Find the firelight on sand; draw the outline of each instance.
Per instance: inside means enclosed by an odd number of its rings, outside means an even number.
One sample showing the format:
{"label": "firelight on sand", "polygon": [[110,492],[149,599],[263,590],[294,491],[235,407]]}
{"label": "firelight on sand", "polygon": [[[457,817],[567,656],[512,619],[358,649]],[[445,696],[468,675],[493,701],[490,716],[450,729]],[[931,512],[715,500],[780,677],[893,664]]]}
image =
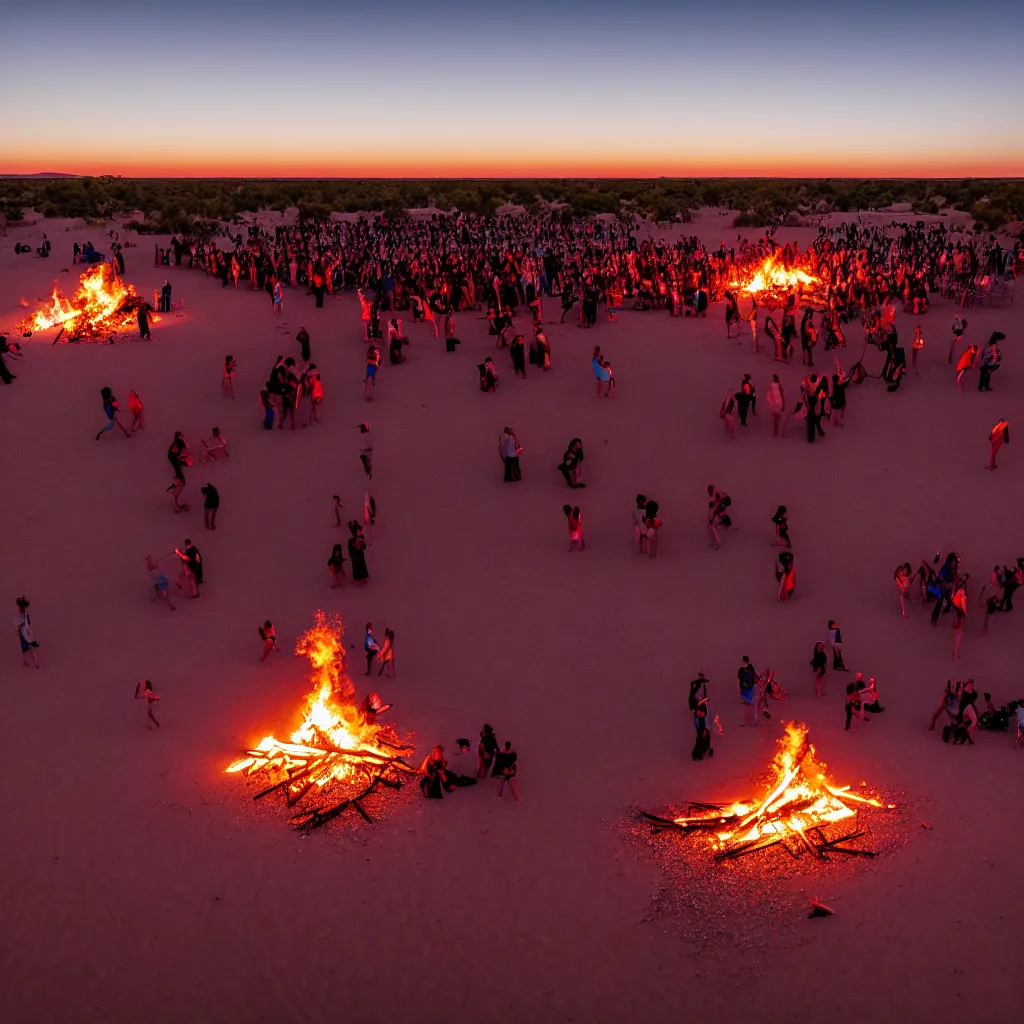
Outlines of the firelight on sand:
{"label": "firelight on sand", "polygon": [[[118,277],[110,264],[96,264],[84,272],[73,295],[69,297],[64,294],[59,285],[55,282],[49,304],[22,320],[16,327],[19,332],[30,333],[59,327],[69,340],[88,339],[94,340],[105,339],[118,333],[135,330],[137,325],[137,309],[146,302],[132,286]],[[151,312],[149,320],[153,323],[158,322],[159,317]]]}
{"label": "firelight on sand", "polygon": [[303,800],[317,801],[319,805],[289,819],[296,827],[315,828],[352,807],[367,820],[371,820],[359,802],[381,785],[394,789],[399,788],[405,776],[414,775],[416,770],[402,759],[413,749],[403,744],[391,726],[377,724],[375,716],[356,703],[354,689],[345,671],[342,622],[339,618],[331,620],[318,611],[314,625],[297,641],[296,652],[310,660],[313,687],[304,704],[301,721],[288,742],[267,734],[259,744],[226,768],[227,773],[261,774],[272,784],[254,796],[256,800],[275,792],[283,793],[290,808]]}
{"label": "firelight on sand", "polygon": [[719,861],[763,850],[782,844],[796,857],[807,851],[826,861],[831,852],[873,857],[873,852],[844,845],[862,837],[867,833],[855,820],[837,836],[825,833],[825,828],[857,817],[859,809],[893,810],[895,805],[885,803],[872,793],[855,794],[849,785],[839,786],[831,781],[808,738],[808,727],[801,723],[788,723],[770,768],[771,778],[765,794],[753,802],[737,802],[730,805],[690,804],[690,810],[698,808],[706,813],[669,819],[647,814],[657,829],[674,828],[687,832],[702,832]]}

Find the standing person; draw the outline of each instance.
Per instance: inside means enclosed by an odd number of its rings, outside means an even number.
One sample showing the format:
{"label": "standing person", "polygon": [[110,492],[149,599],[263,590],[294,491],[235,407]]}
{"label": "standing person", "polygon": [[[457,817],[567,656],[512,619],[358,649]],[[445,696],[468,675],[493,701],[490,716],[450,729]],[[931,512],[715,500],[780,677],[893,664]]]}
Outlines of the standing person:
{"label": "standing person", "polygon": [[117,415],[119,405],[110,388],[104,387],[101,391],[103,410],[108,422],[95,436],[95,440],[99,440],[103,434],[112,430],[116,424],[128,439],[131,435],[120,421]]}
{"label": "standing person", "polygon": [[762,347],[759,342],[758,333],[758,306],[755,296],[752,300],[752,306],[750,312],[746,318],[750,327],[751,335],[751,351],[755,353],[761,350]]}
{"label": "standing person", "polygon": [[990,433],[989,439],[990,443],[990,457],[987,469],[992,470],[997,469],[996,458],[998,452],[1004,443],[1008,444],[1010,442],[1009,433],[1009,423],[1001,417]]}
{"label": "standing person", "polygon": [[918,361],[919,355],[924,346],[924,340],[921,326],[919,324],[914,327],[914,334],[912,344],[912,368],[915,375],[918,375]]}
{"label": "standing person", "polygon": [[646,547],[646,530],[644,524],[646,516],[647,497],[642,494],[636,494],[636,505],[633,511],[632,519],[634,539],[639,553],[644,555]]}
{"label": "standing person", "polygon": [[262,664],[266,663],[271,654],[279,651],[276,639],[276,631],[271,620],[267,619],[262,626],[258,627],[258,632],[260,637],[263,642],[263,650],[260,660]]}
{"label": "standing person", "polygon": [[833,661],[832,667],[834,671],[849,671],[845,665],[843,655],[843,643],[840,628],[834,620],[829,620],[828,625],[828,632],[829,644],[831,648]]}
{"label": "standing person", "polygon": [[349,523],[351,535],[347,543],[349,558],[352,565],[352,577],[357,586],[364,586],[368,579],[369,575],[365,557],[366,544],[362,526],[354,520]]}
{"label": "standing person", "polygon": [[724,293],[725,307],[725,318],[727,333],[727,340],[732,337],[732,329],[734,325],[737,332],[737,338],[739,338],[740,326],[740,317],[737,300],[735,296],[728,288]]}
{"label": "standing person", "polygon": [[902,617],[907,618],[906,603],[909,597],[910,587],[913,576],[912,568],[910,562],[906,562],[896,568],[894,575],[894,579],[899,592]]}
{"label": "standing person", "polygon": [[234,379],[237,365],[233,356],[229,354],[225,358],[224,366],[222,374],[222,394],[226,397],[234,399]]}
{"label": "standing person", "polygon": [[818,641],[815,645],[810,663],[814,674],[814,681],[816,696],[820,698],[824,695],[824,684],[827,668],[827,655],[825,649],[824,642]]}
{"label": "standing person", "polygon": [[832,420],[835,426],[845,427],[845,415],[847,404],[846,392],[850,383],[850,377],[842,371],[837,359],[837,373],[832,375],[832,387],[831,402],[833,415]]}
{"label": "standing person", "polygon": [[691,756],[693,760],[702,760],[705,754],[713,759],[712,737],[709,726],[710,712],[706,685],[707,681],[700,672],[698,679],[691,682],[688,705],[693,714],[693,721],[695,732],[695,743]]}
{"label": "standing person", "polygon": [[517,803],[521,804],[522,802],[516,780],[517,770],[517,753],[513,750],[511,741],[505,741],[503,750],[498,752],[495,758],[495,777],[501,780],[497,793],[499,799],[503,794],[505,784],[508,783],[511,792]]}
{"label": "standing person", "polygon": [[662,520],[659,516],[659,502],[652,500],[648,500],[644,509],[645,515],[643,522],[648,557],[653,558],[657,557],[659,545],[660,529],[662,525]]}
{"label": "standing person", "polygon": [[381,358],[380,353],[376,346],[371,344],[367,350],[364,383],[364,401],[372,401],[371,389],[375,386],[376,375],[381,364]]}
{"label": "standing person", "polygon": [[167,492],[171,493],[176,512],[187,511],[189,505],[179,503],[179,498],[186,485],[184,471],[185,465],[191,465],[191,459],[188,448],[181,431],[176,431],[167,453],[167,457],[172,467],[173,475],[172,484],[166,488]]}
{"label": "standing person", "polygon": [[735,396],[732,391],[728,391],[723,401],[720,410],[719,416],[724,422],[727,433],[727,439],[732,440],[736,438],[736,418],[735,414],[736,406],[736,401]]}
{"label": "standing person", "polygon": [[959,660],[967,609],[967,600],[965,586],[960,582],[955,589],[951,601],[954,617],[952,627],[954,631],[954,643],[953,660]]}
{"label": "standing person", "polygon": [[365,675],[370,675],[375,657],[379,651],[380,647],[374,636],[371,622],[366,622],[365,627],[363,651],[366,658],[366,670]]}
{"label": "standing person", "polygon": [[784,391],[777,374],[773,374],[772,382],[769,386],[766,398],[772,425],[772,437],[781,436],[785,404]]}
{"label": "standing person", "polygon": [[962,341],[967,325],[967,320],[959,314],[954,316],[952,327],[952,339],[949,352],[948,361],[952,365],[954,352],[957,345]]}
{"label": "standing person", "polygon": [[581,514],[579,507],[573,507],[567,504],[563,506],[563,512],[567,519],[569,534],[569,551],[572,552],[578,543],[581,552],[585,547],[582,534]]}
{"label": "standing person", "polygon": [[204,579],[204,568],[202,556],[191,540],[186,538],[184,544],[184,550],[175,549],[175,553],[183,563],[186,578],[194,584],[195,593],[190,595],[197,599],[200,595],[199,588]]}
{"label": "standing person", "polygon": [[212,530],[216,530],[216,519],[220,504],[219,493],[213,484],[207,484],[201,487],[201,492],[204,496],[204,524],[206,529]]}
{"label": "standing person", "polygon": [[146,561],[147,570],[150,572],[154,593],[151,603],[159,599],[166,601],[172,611],[177,610],[170,599],[170,582],[160,568],[159,563],[147,554]]}
{"label": "standing person", "polygon": [[780,546],[790,549],[791,545],[788,529],[788,513],[785,505],[780,505],[771,520],[775,527],[776,538],[773,546]]}
{"label": "standing person", "polygon": [[380,663],[380,667],[378,671],[378,676],[383,674],[393,677],[396,671],[395,666],[394,644],[395,638],[394,632],[390,627],[386,627],[384,633],[384,642],[380,650],[377,655],[377,659]]}
{"label": "standing person", "polygon": [[129,410],[132,414],[133,418],[131,426],[131,433],[133,433],[138,429],[145,429],[145,422],[144,407],[140,397],[136,391],[132,390],[129,394]]}
{"label": "standing person", "polygon": [[793,554],[789,551],[784,551],[779,554],[776,564],[775,572],[779,585],[777,600],[781,602],[790,599],[795,591],[795,567]]}
{"label": "standing person", "polygon": [[476,778],[485,778],[491,772],[496,756],[499,752],[499,744],[493,729],[490,725],[485,723],[480,730],[480,738],[477,749],[478,761]]}
{"label": "standing person", "polygon": [[13,624],[18,635],[23,659],[24,666],[29,668],[30,658],[36,669],[40,668],[38,653],[39,645],[34,636],[29,610],[30,602],[23,595],[16,599],[17,610],[13,619]]}
{"label": "standing person", "polygon": [[135,690],[135,699],[141,699],[146,701],[147,716],[153,724],[147,726],[151,730],[159,729],[160,725],[154,714],[155,706],[160,700],[160,697],[155,694],[152,689],[151,681],[147,679],[138,683]]}
{"label": "standing person", "polygon": [[304,364],[309,364],[311,360],[311,356],[310,337],[304,326],[300,326],[299,331],[296,336],[296,340],[300,346],[300,356]]}
{"label": "standing person", "polygon": [[346,560],[343,553],[343,549],[341,544],[335,544],[327,563],[333,581],[331,585],[332,589],[341,586],[345,579],[344,569],[343,567]]}
{"label": "standing person", "polygon": [[499,439],[499,452],[504,464],[504,482],[516,482],[522,479],[520,463],[520,456],[523,450],[514,431],[511,427],[506,426],[503,430],[503,434]]}
{"label": "standing person", "polygon": [[526,352],[524,336],[521,334],[516,334],[513,338],[509,349],[515,375],[526,379]]}
{"label": "standing person", "polygon": [[374,442],[369,423],[363,421],[358,427],[360,434],[358,443],[359,457],[367,477],[372,480],[372,463]]}
{"label": "standing person", "polygon": [[[311,425],[314,421],[320,423],[322,418],[322,407],[324,392],[320,372],[309,375],[308,384],[310,402],[309,417],[306,425]],[[316,364],[310,364],[309,370],[315,370]]]}
{"label": "standing person", "polygon": [[149,319],[149,312],[151,308],[147,303],[143,302],[138,308],[137,313],[137,318],[140,340],[151,340],[150,324]]}
{"label": "standing person", "polygon": [[[737,673],[737,677],[741,700],[741,725],[758,725],[756,710],[755,693],[757,682],[756,673],[748,657],[744,656],[740,667]],[[751,721],[744,721],[748,716]]]}
{"label": "standing person", "polygon": [[337,528],[342,526],[341,511],[344,507],[339,495],[336,494],[332,496],[332,506],[335,517],[334,527]]}

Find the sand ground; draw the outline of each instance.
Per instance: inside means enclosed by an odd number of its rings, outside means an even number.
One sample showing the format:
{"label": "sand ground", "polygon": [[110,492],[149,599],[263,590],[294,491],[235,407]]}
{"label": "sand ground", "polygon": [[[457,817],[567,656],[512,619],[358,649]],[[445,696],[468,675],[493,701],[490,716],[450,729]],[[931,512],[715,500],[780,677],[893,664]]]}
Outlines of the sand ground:
{"label": "sand ground", "polygon": [[[762,397],[776,365],[726,337],[719,307],[703,322],[628,312],[591,332],[551,325],[554,369],[516,382],[502,352],[500,391],[481,395],[474,368],[492,348],[483,318],[459,316],[460,351],[450,355],[415,325],[405,366],[384,366],[372,406],[360,395],[364,347],[354,296],[332,299],[322,311],[295,292],[275,320],[265,295],[223,290],[199,273],[170,269],[183,314],[157,326],[153,344],[55,346],[35,337],[0,398],[3,421],[0,592],[30,595],[44,670],[22,669],[12,630],[0,662],[3,732],[0,968],[7,1021],[321,1021],[441,1020],[633,1021],[704,1017],[745,1021],[1008,1020],[1016,1016],[1017,871],[1024,853],[1022,759],[1010,736],[983,734],[973,748],[949,748],[924,727],[948,675],[973,676],[1000,701],[1021,695],[1019,634],[1013,616],[996,617],[986,639],[973,604],[958,667],[948,626],[932,631],[920,606],[900,619],[892,568],[955,547],[979,585],[993,564],[1020,555],[1020,452],[1011,443],[996,474],[985,471],[988,431],[999,415],[1022,424],[1021,307],[968,312],[973,341],[1004,330],[1004,361],[991,394],[955,390],[946,357],[952,308],[940,300],[926,317],[921,375],[891,396],[874,380],[851,390],[847,426],[811,447],[798,434],[774,442],[765,410],[729,445],[716,415],[722,393],[751,371]],[[780,937],[767,966],[728,949],[693,949],[649,914],[660,873],[620,832],[631,806],[740,795],[773,750],[778,728],[741,729],[733,679],[741,654],[776,668],[836,778],[904,788],[933,827],[860,875],[813,891],[840,911],[832,920],[804,922],[800,892],[792,895],[799,942]],[[307,839],[290,832],[281,806],[257,806],[223,768],[241,746],[292,724],[306,683],[302,663],[286,654],[261,668],[255,624],[270,616],[287,648],[319,608],[342,612],[355,645],[366,620],[396,629],[399,676],[382,690],[423,751],[491,724],[520,751],[521,807],[481,786],[440,802],[406,801],[375,829],[329,828]],[[379,525],[368,553],[372,582],[364,589],[329,590],[330,496],[336,490],[356,516],[364,494],[354,426],[368,416],[375,431]],[[265,434],[255,396],[277,354],[295,354],[299,324],[309,329],[327,392],[322,426]],[[65,272],[75,238],[106,248],[98,229],[51,221],[52,260],[13,255],[14,240],[36,238],[43,225],[12,229],[0,252],[0,322],[10,325]],[[807,662],[830,617],[842,622],[849,666],[877,677],[886,715],[844,735],[840,679],[815,701]],[[169,552],[188,535],[198,542],[208,567],[203,599],[170,610],[150,603],[145,554]],[[232,442],[231,461],[189,472],[189,514],[172,513],[165,449],[177,428],[196,446],[216,423]],[[684,685],[701,666],[713,680],[712,697],[727,729],[714,761],[693,764]],[[586,442],[585,553],[567,553],[562,503],[570,499],[555,466],[570,436]],[[113,433],[98,443],[101,386],[143,395],[148,429],[130,442]],[[798,568],[796,600],[776,603],[770,514],[788,504]],[[631,548],[631,500],[638,489],[660,500],[664,525],[659,559],[640,559]],[[713,481],[733,494],[736,526],[716,554],[704,536],[704,487]],[[495,441],[509,423],[525,445],[523,483],[503,487]],[[145,238],[127,256],[127,278],[147,294],[166,277]],[[594,400],[589,356],[600,343],[617,371],[617,400]],[[131,691],[141,676],[153,678],[164,728],[150,733]],[[198,486],[209,478],[223,496],[218,532],[203,531]],[[220,397],[220,365],[229,351],[239,360],[236,401]],[[695,225],[711,242],[737,234],[710,215]],[[792,402],[802,371],[791,365],[780,372]],[[909,341],[913,321],[899,313],[898,330]]]}

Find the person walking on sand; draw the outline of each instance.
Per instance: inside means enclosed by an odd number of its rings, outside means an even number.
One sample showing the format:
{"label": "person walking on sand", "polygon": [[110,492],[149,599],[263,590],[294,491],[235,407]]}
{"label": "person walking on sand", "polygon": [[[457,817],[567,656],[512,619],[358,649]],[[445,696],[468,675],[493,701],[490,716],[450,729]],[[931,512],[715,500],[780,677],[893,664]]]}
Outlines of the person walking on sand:
{"label": "person walking on sand", "polygon": [[517,770],[517,754],[512,747],[511,741],[505,741],[503,750],[499,751],[495,758],[495,775],[500,781],[496,797],[502,797],[506,782],[514,798],[518,804],[522,803],[521,797],[516,780]]}
{"label": "person walking on sand", "polygon": [[172,484],[166,488],[167,492],[171,493],[176,512],[187,511],[189,506],[179,502],[179,498],[185,487],[186,483],[184,473],[184,467],[193,464],[187,445],[181,431],[176,431],[166,456],[172,467],[173,475]]}
{"label": "person walking on sand", "polygon": [[145,429],[145,421],[144,406],[138,393],[133,389],[129,394],[129,410],[132,415],[131,433],[135,433],[136,430]]}
{"label": "person walking on sand", "polygon": [[816,696],[820,698],[824,695],[824,683],[827,670],[827,657],[824,642],[818,641],[815,645],[810,662],[814,676],[814,681]]}
{"label": "person walking on sand", "polygon": [[346,560],[344,556],[342,544],[335,544],[327,562],[327,566],[332,576],[331,589],[340,587],[345,582],[344,564]]}
{"label": "person walking on sand", "polygon": [[126,438],[130,438],[131,435],[118,418],[119,405],[110,388],[105,387],[100,390],[103,410],[108,422],[95,436],[95,440],[100,440],[104,433],[112,431],[115,425],[119,427]]}
{"label": "person walking on sand", "polygon": [[367,477],[372,480],[372,465],[374,441],[369,422],[364,422],[358,425],[360,436],[358,441],[359,457]]}
{"label": "person walking on sand", "polygon": [[848,671],[845,665],[843,657],[843,643],[840,628],[834,620],[829,620],[828,625],[828,634],[829,642],[832,652],[833,662],[832,667],[834,671]]}
{"label": "person walking on sand", "polygon": [[772,546],[777,546],[784,547],[788,549],[792,547],[788,530],[788,512],[785,505],[779,505],[777,511],[771,520],[775,527],[775,540]]}
{"label": "person walking on sand", "polygon": [[732,440],[736,439],[736,418],[735,414],[736,406],[736,401],[734,393],[730,390],[724,397],[720,410],[719,417],[723,420],[727,433],[727,439]]}
{"label": "person walking on sand", "polygon": [[172,611],[177,610],[170,598],[170,581],[159,567],[159,563],[150,555],[146,555],[146,565],[151,577],[151,581],[154,589],[154,596],[150,601],[165,600]]}
{"label": "person walking on sand", "polygon": [[646,552],[646,530],[644,524],[646,516],[647,497],[642,494],[636,494],[636,504],[633,511],[632,520],[634,539],[637,547],[638,553],[643,554]]}
{"label": "person walking on sand", "polygon": [[235,397],[234,390],[234,379],[237,365],[233,356],[229,354],[225,357],[225,361],[222,376],[222,393],[225,397],[233,399]]}
{"label": "person walking on sand", "polygon": [[958,362],[956,369],[956,384],[957,390],[962,391],[962,381],[964,376],[968,370],[974,367],[976,361],[979,348],[977,344],[971,344],[965,351]]}
{"label": "person walking on sand", "polygon": [[967,325],[967,320],[958,314],[953,318],[952,329],[952,339],[949,352],[948,363],[952,364],[954,352],[957,345],[962,341]]}
{"label": "person walking on sand", "polygon": [[332,497],[332,507],[335,518],[334,528],[340,528],[342,524],[342,519],[341,512],[344,507],[339,495],[335,494]]}
{"label": "person walking on sand", "polygon": [[795,591],[795,566],[793,552],[785,551],[779,554],[776,564],[775,574],[779,584],[777,600],[781,602],[790,599]]}
{"label": "person walking on sand", "polygon": [[492,770],[495,759],[500,749],[499,744],[493,729],[490,725],[485,723],[480,730],[480,738],[477,749],[478,761],[476,778],[486,778]]}
{"label": "person walking on sand", "polygon": [[30,602],[23,595],[16,599],[16,611],[13,618],[14,627],[18,635],[24,666],[29,668],[30,658],[36,669],[40,668],[38,653],[39,645],[34,636],[29,610]]}
{"label": "person walking on sand", "polygon": [[394,677],[396,670],[395,663],[394,646],[395,636],[394,632],[390,627],[386,627],[384,633],[384,642],[377,654],[377,659],[380,664],[378,672],[378,676],[382,675]]}
{"label": "person walking on sand", "polygon": [[381,358],[380,351],[375,345],[371,344],[367,350],[364,383],[364,400],[368,402],[373,400],[371,393],[371,389],[375,386],[377,373],[381,364]]}
{"label": "person walking on sand", "polygon": [[784,391],[777,374],[773,374],[772,381],[768,389],[766,399],[771,421],[773,437],[778,437],[782,435],[783,418],[785,411],[785,404]]}
{"label": "person walking on sand", "polygon": [[910,587],[913,576],[912,568],[910,562],[906,562],[896,568],[894,575],[894,579],[898,589],[902,616],[904,618],[908,618],[906,607],[910,592]]}
{"label": "person walking on sand", "polygon": [[567,519],[569,534],[569,551],[572,552],[578,543],[580,551],[584,550],[585,546],[582,534],[582,526],[580,510],[578,506],[574,507],[567,504],[563,506],[563,512]]}
{"label": "person walking on sand", "polygon": [[1003,418],[1001,418],[992,429],[989,436],[990,448],[990,457],[988,465],[989,470],[997,470],[996,457],[1000,449],[1004,443],[1008,444],[1010,442],[1009,433],[1009,423]]}
{"label": "person walking on sand", "polygon": [[216,530],[216,520],[220,502],[219,493],[213,484],[207,484],[201,487],[201,492],[204,496],[204,525],[206,529],[212,530]]}
{"label": "person walking on sand", "polygon": [[147,717],[150,719],[151,723],[148,727],[151,731],[160,728],[160,723],[156,718],[154,712],[156,704],[160,701],[160,697],[153,692],[151,681],[147,679],[138,683],[135,689],[134,697],[138,700],[140,699],[146,702]]}
{"label": "person walking on sand", "polygon": [[751,352],[757,354],[762,348],[759,342],[758,331],[758,305],[755,297],[752,301],[752,306],[750,311],[746,318],[750,327],[751,335]]}
{"label": "person walking on sand", "polygon": [[372,623],[368,621],[365,625],[363,652],[366,659],[366,670],[365,675],[371,675],[374,659],[380,650],[380,646],[376,640],[373,631]]}
{"label": "person walking on sand", "polygon": [[271,654],[280,651],[276,639],[276,632],[273,624],[271,620],[267,619],[262,626],[258,627],[258,632],[263,644],[263,648],[260,660],[261,664],[265,664],[269,658]]}
{"label": "person walking on sand", "polygon": [[737,677],[741,700],[741,726],[756,726],[758,722],[756,710],[755,692],[757,681],[756,673],[748,657],[744,656],[740,667],[737,673]]}
{"label": "person walking on sand", "polygon": [[956,587],[951,600],[954,617],[952,627],[954,631],[954,639],[953,660],[959,660],[967,611],[967,600],[965,586],[961,583]]}

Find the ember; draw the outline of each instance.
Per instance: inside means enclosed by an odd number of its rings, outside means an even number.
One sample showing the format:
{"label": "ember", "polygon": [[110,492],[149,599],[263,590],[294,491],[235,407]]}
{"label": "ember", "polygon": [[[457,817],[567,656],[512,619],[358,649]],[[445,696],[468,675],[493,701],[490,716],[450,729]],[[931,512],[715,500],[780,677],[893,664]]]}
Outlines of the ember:
{"label": "ember", "polygon": [[[119,333],[137,330],[137,310],[146,302],[132,286],[124,283],[109,264],[97,264],[84,272],[72,297],[66,297],[58,284],[54,285],[49,305],[24,318],[16,327],[23,334],[60,327],[59,339],[65,332],[68,341],[108,339]],[[157,322],[160,318],[150,311],[150,322]]]}
{"label": "ember", "polygon": [[778,254],[767,256],[760,264],[752,264],[738,268],[738,277],[731,282],[731,287],[740,289],[757,300],[759,304],[769,307],[783,307],[789,295],[794,294],[806,300],[804,304],[818,304],[822,283],[819,278],[802,269],[785,265]]}
{"label": "ember", "polygon": [[728,806],[690,802],[688,811],[700,810],[700,814],[671,819],[645,813],[656,831],[671,829],[704,834],[718,862],[781,846],[796,859],[808,852],[819,859],[827,860],[832,853],[872,857],[875,851],[849,845],[869,834],[869,827],[858,818],[861,810],[893,810],[895,805],[884,803],[875,796],[853,794],[850,786],[838,787],[829,780],[824,765],[818,762],[805,725],[788,722],[770,770],[772,777],[765,795],[752,803],[736,803]]}
{"label": "ember", "polygon": [[295,651],[310,659],[313,688],[305,703],[300,726],[291,734],[290,742],[268,736],[225,769],[227,773],[260,774],[271,785],[254,795],[254,801],[274,793],[283,794],[289,808],[303,802],[316,804],[289,819],[297,828],[314,829],[353,807],[366,821],[372,820],[360,802],[381,786],[398,790],[404,777],[414,775],[417,771],[402,759],[413,750],[402,743],[392,727],[376,723],[375,703],[370,699],[362,706],[356,704],[354,689],[345,671],[342,620],[331,620],[318,611],[314,626],[299,639]]}

